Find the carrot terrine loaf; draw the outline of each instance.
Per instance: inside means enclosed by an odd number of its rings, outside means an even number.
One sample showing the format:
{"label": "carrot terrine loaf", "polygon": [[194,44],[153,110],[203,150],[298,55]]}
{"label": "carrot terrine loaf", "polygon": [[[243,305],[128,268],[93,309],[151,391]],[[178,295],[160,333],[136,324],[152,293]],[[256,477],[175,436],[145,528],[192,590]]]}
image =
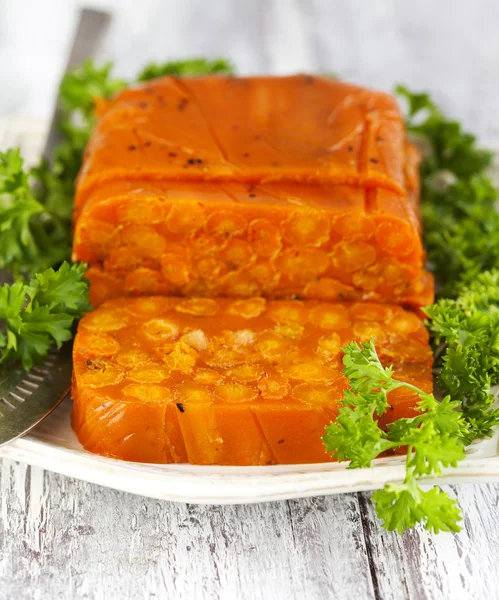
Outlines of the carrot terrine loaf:
{"label": "carrot terrine loaf", "polygon": [[285,298],[296,297],[325,300],[365,300],[419,306],[431,303],[433,290],[430,276],[425,272],[418,211],[418,152],[407,142],[405,128],[394,98],[323,77],[296,76],[253,78],[214,77],[193,79],[163,78],[123,92],[99,106],[98,123],[86,152],[76,196],[74,259],[87,262],[94,306],[112,297],[143,294]]}
{"label": "carrot terrine loaf", "polygon": [[[74,347],[73,424],[79,439],[87,450],[127,460],[162,463],[187,462],[199,464],[254,465],[321,462],[330,460],[321,441],[325,426],[334,420],[347,383],[341,371],[341,347],[352,340],[361,341],[375,337],[382,363],[394,365],[396,376],[430,392],[432,387],[431,370],[432,354],[428,344],[428,334],[419,318],[399,306],[368,303],[324,303],[316,301],[267,301],[263,298],[229,299],[151,297],[110,300],[81,320]],[[411,415],[418,398],[405,388],[389,394],[391,409],[382,418],[389,421]]]}

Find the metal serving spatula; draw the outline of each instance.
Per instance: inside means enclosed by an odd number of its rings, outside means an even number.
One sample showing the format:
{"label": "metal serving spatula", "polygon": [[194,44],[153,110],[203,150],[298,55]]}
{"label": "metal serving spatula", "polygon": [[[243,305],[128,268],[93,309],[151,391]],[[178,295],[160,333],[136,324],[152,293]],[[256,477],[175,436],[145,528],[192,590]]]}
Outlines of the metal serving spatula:
{"label": "metal serving spatula", "polygon": [[[72,368],[71,351],[71,344],[67,343],[59,350],[53,349],[42,364],[27,372],[20,368],[7,368],[0,375],[0,446],[25,434],[53,411],[67,395],[70,389]],[[83,9],[80,13],[79,21],[65,71],[71,70],[87,58],[93,57],[102,41],[112,18],[108,13],[87,9]],[[43,155],[49,160],[58,141],[57,123],[59,115],[59,107],[56,105]]]}

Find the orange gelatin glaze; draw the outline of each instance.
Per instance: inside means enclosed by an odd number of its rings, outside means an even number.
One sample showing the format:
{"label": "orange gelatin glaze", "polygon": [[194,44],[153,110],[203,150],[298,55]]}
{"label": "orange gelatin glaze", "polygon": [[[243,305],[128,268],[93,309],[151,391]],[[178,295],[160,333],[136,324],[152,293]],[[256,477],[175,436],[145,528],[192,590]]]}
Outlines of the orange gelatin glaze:
{"label": "orange gelatin glaze", "polygon": [[[325,426],[334,419],[347,382],[341,372],[341,347],[352,340],[362,341],[374,337],[382,363],[394,365],[396,376],[430,392],[432,355],[428,342],[428,333],[417,316],[397,306],[368,303],[324,303],[316,301],[267,301],[263,298],[231,299],[150,297],[109,301],[81,320],[74,346],[73,427],[86,450],[126,460],[157,463],[188,462],[197,464],[252,465],[322,462],[332,460],[325,452],[321,439]],[[389,396],[391,408],[383,417],[384,423],[412,414],[418,398],[408,390],[398,390]]]}
{"label": "orange gelatin glaze", "polygon": [[185,79],[166,77],[122,92],[100,105],[98,124],[86,150],[84,163],[77,186],[73,259],[88,262],[94,306],[112,297],[156,294],[165,295],[287,298],[297,296],[311,299],[386,302],[418,307],[432,303],[434,282],[424,268],[424,254],[420,238],[418,152],[407,142],[403,121],[393,98],[327,78],[303,76],[287,77],[216,77]]}

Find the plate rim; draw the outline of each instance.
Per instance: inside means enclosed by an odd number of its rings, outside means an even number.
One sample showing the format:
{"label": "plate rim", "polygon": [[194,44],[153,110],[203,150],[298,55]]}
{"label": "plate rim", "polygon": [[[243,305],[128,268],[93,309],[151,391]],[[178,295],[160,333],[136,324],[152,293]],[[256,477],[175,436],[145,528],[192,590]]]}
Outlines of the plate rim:
{"label": "plate rim", "polygon": [[[304,465],[278,465],[266,467],[231,467],[188,465],[161,465],[128,462],[93,454],[82,449],[68,448],[28,435],[0,449],[0,457],[21,462],[91,483],[129,493],[161,500],[185,503],[214,505],[231,504],[246,504],[379,489],[388,483],[400,483],[404,476],[404,460],[401,456],[380,459],[370,468],[350,469],[343,463],[327,463]],[[424,484],[488,483],[499,482],[499,455],[482,458],[468,458],[456,468],[445,469],[440,477],[424,479]]]}

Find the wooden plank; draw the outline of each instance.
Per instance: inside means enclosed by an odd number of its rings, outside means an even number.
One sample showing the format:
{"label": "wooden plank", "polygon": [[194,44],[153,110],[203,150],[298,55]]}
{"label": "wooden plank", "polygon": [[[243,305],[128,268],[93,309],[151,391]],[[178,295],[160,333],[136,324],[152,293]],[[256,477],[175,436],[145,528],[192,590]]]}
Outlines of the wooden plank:
{"label": "wooden plank", "polygon": [[251,505],[216,507],[167,503],[118,492],[4,460],[0,468],[0,582],[0,598],[31,598],[35,589],[38,596],[53,599],[90,598],[100,600],[165,597],[214,599],[219,598],[250,600],[257,598],[284,599],[333,597],[338,600],[353,598],[374,599],[357,497],[353,494],[334,497]]}
{"label": "wooden plank", "polygon": [[[200,598],[243,598],[345,598],[422,599],[492,597],[491,590],[499,589],[497,564],[499,557],[499,486],[462,486],[450,492],[456,494],[464,513],[464,529],[460,534],[431,536],[420,529],[401,536],[381,530],[366,494],[350,495],[247,506],[203,507],[172,504],[120,493],[3,460],[0,471],[0,579],[0,598],[31,598],[31,589],[48,598],[88,597],[93,598],[138,598],[175,592],[177,597]],[[360,524],[359,501],[364,520],[367,549]]]}
{"label": "wooden plank", "polygon": [[360,513],[358,494],[346,494],[338,496],[321,497],[288,501],[290,522],[293,529],[295,550],[294,567],[297,571],[297,582],[303,582],[303,588],[294,588],[299,598],[367,599],[375,597],[371,579],[370,567]]}
{"label": "wooden plank", "polygon": [[463,530],[457,535],[447,534],[431,535],[420,527],[401,535],[384,531],[377,520],[368,494],[358,494],[365,528],[367,547],[373,569],[373,581],[376,597],[385,600],[396,600],[411,599],[424,600],[484,598],[498,598],[499,572],[497,566],[499,559],[499,485],[464,485],[456,488],[448,486],[443,488],[458,500],[464,515]]}

